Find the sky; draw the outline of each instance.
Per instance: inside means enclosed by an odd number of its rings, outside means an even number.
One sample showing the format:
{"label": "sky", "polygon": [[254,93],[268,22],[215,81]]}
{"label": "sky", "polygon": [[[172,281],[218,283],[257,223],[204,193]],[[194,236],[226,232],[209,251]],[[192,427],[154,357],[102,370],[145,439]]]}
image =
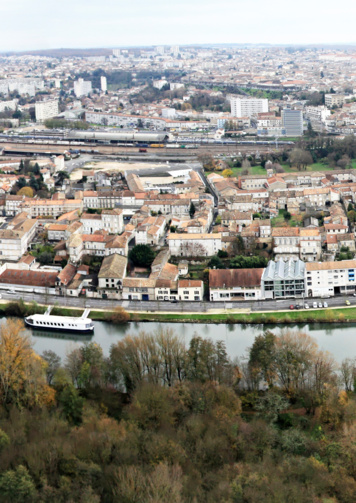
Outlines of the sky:
{"label": "sky", "polygon": [[232,43],[307,44],[356,44],[356,35],[354,27],[356,16],[356,0],[344,0],[339,8],[335,0],[300,0],[293,2],[282,0],[181,0],[166,0],[101,0],[0,0],[0,52],[62,48],[88,48],[111,47]]}

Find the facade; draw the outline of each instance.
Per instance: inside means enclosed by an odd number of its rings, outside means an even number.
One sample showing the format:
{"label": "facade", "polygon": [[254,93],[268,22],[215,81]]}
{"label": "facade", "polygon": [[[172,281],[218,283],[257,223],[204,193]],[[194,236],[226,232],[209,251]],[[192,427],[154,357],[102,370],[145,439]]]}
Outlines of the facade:
{"label": "facade", "polygon": [[268,99],[246,98],[231,98],[231,115],[235,117],[250,117],[259,113],[264,112],[268,112]]}
{"label": "facade", "polygon": [[204,286],[203,281],[199,280],[191,280],[189,279],[185,280],[178,280],[178,296],[179,300],[184,301],[202,301],[204,293]]}
{"label": "facade", "polygon": [[98,276],[98,289],[103,298],[121,298],[122,288],[122,282],[126,274],[127,258],[121,255],[114,253],[114,254],[104,258]]}
{"label": "facade", "polygon": [[49,101],[45,101],[37,102],[35,104],[35,112],[36,122],[42,122],[46,121],[46,120],[57,116],[59,112],[58,104],[58,100],[47,100]]}
{"label": "facade", "polygon": [[261,298],[261,279],[264,269],[262,268],[256,268],[254,269],[235,269],[209,270],[209,297],[210,301],[225,301],[248,300],[250,299],[257,300]]}
{"label": "facade", "polygon": [[340,94],[325,94],[325,104],[328,108],[332,108],[334,106],[342,106],[343,102],[344,104],[345,99],[344,95]]}
{"label": "facade", "polygon": [[222,249],[222,237],[221,233],[211,234],[196,234],[190,233],[184,234],[172,233],[168,235],[167,239],[171,255],[174,256],[184,256],[188,257],[193,256],[211,256],[216,255],[218,251]]}
{"label": "facade", "polygon": [[267,266],[262,275],[261,285],[262,289],[262,297],[266,299],[296,298],[305,296],[305,269],[306,265],[303,261],[291,259],[285,261],[281,259],[277,261],[270,261]]}
{"label": "facade", "polygon": [[356,260],[347,260],[345,261],[306,263],[306,292],[308,297],[323,297],[332,296],[340,294],[347,294],[354,293],[356,282],[355,278],[356,264]]}
{"label": "facade", "polygon": [[83,213],[81,217],[81,221],[83,225],[83,234],[91,234],[97,231],[104,230],[111,234],[120,234],[124,231],[123,215],[122,210],[118,209],[114,209],[112,210],[103,210],[100,215],[95,214]]}
{"label": "facade", "polygon": [[89,95],[92,91],[92,83],[89,81],[83,81],[85,80],[81,78],[74,82],[74,92],[76,96],[76,97],[80,97]]}
{"label": "facade", "polygon": [[102,92],[106,92],[107,90],[107,80],[105,76],[101,76],[100,80],[101,86],[101,90]]}
{"label": "facade", "polygon": [[303,116],[302,111],[287,109],[283,109],[282,112],[282,126],[285,131],[285,135],[289,137],[302,136],[303,134]]}

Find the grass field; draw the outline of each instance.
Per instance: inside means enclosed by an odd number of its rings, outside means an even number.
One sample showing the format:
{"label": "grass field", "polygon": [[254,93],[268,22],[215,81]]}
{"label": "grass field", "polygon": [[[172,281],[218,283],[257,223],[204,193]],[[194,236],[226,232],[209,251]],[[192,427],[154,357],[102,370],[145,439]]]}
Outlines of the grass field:
{"label": "grass field", "polygon": [[316,310],[291,311],[281,312],[256,313],[256,312],[246,314],[242,313],[234,313],[228,312],[211,314],[211,313],[198,314],[194,313],[167,314],[163,313],[139,313],[131,314],[132,321],[146,321],[200,323],[221,323],[252,324],[281,324],[324,323],[356,322],[356,307],[351,308],[344,308]]}
{"label": "grass field", "polygon": [[[146,313],[138,312],[130,312],[130,321],[134,322],[139,321],[172,322],[195,323],[216,323],[239,324],[292,324],[315,323],[356,323],[356,306],[352,307],[347,307],[320,309],[277,311],[279,312],[263,312],[239,313],[221,310],[221,312],[185,313],[172,313],[150,312]],[[64,316],[80,316],[84,309],[55,307],[51,313]],[[96,321],[105,321],[109,320],[113,312],[109,310],[92,310],[90,313],[90,318]],[[15,303],[0,303],[0,316],[13,316],[8,310],[9,306]],[[45,310],[45,306],[37,305],[35,311],[42,314]],[[171,304],[167,303],[164,307],[169,310]],[[214,309],[214,304],[209,304],[208,309]],[[31,306],[31,303],[23,303],[23,306]],[[242,302],[241,308],[244,307]]]}

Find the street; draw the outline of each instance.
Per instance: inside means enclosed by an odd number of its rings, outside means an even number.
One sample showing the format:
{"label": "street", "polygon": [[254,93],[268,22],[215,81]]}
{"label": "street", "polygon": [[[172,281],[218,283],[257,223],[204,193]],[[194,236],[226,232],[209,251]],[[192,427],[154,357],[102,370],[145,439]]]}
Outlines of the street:
{"label": "street", "polygon": [[[289,305],[303,304],[302,299],[271,300],[230,302],[183,302],[173,303],[166,301],[140,301],[118,300],[110,300],[78,297],[67,297],[52,295],[46,295],[31,293],[10,293],[7,291],[1,291],[1,296],[3,300],[16,301],[21,298],[26,302],[30,302],[34,301],[40,304],[66,306],[76,308],[85,308],[111,310],[118,306],[121,306],[128,311],[147,312],[165,312],[186,313],[190,312],[197,313],[213,313],[220,310],[227,311],[240,310],[255,312],[289,310]],[[344,297],[340,296],[327,299],[304,299],[308,304],[311,312],[313,302],[327,302],[329,307],[346,307],[345,302],[347,298],[351,305],[356,306],[356,298],[352,296]]]}

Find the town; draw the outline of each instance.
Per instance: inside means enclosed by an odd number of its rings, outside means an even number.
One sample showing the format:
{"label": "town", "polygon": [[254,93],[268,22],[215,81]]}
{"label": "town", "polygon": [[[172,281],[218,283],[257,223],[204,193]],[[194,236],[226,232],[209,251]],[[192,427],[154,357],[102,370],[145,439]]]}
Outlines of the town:
{"label": "town", "polygon": [[328,307],[328,298],[336,297],[350,305],[350,296],[356,296],[355,272],[356,168],[356,141],[353,135],[356,117],[356,60],[352,50],[234,46],[230,48],[159,46],[153,48],[98,50],[90,54],[14,55],[0,57],[0,124],[0,211],[2,215],[0,233],[0,293],[11,298],[40,295],[50,304],[52,296],[117,301],[127,307],[131,301],[158,301],[160,310],[170,310],[169,303],[219,302],[274,301],[290,298],[290,308]]}

